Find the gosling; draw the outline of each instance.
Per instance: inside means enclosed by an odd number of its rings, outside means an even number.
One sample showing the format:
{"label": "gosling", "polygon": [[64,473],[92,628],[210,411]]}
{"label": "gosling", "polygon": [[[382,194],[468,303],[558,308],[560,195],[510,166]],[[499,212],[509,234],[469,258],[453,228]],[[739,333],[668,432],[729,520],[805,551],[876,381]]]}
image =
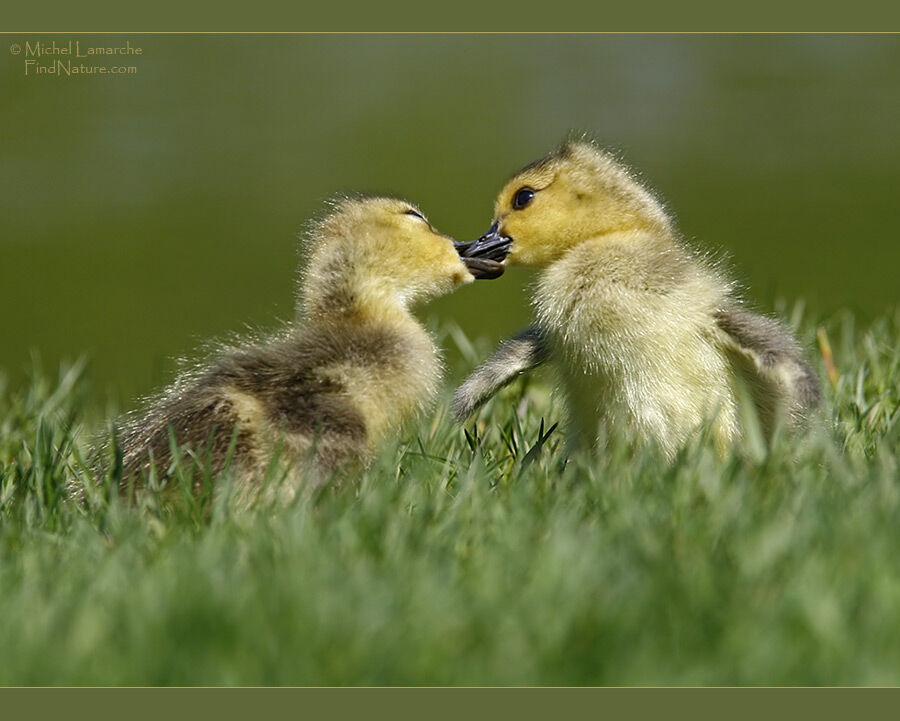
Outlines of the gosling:
{"label": "gosling", "polygon": [[534,326],[506,342],[465,380],[454,396],[454,413],[462,421],[511,380],[549,359],[556,367],[567,401],[574,445],[596,445],[615,425],[631,426],[640,438],[653,440],[670,460],[705,425],[722,455],[741,437],[749,417],[739,405],[747,398],[767,438],[781,421],[798,425],[820,401],[820,385],[793,335],[782,323],[746,310],[719,267],[685,248],[662,204],[620,162],[588,141],[571,141],[516,174],[498,194],[492,228],[478,240],[461,246],[463,255],[542,269],[533,297]]}
{"label": "gosling", "polygon": [[[123,484],[140,483],[153,464],[159,473],[169,472],[172,461],[170,433],[184,453],[192,454],[218,474],[229,464],[238,489],[258,486],[276,452],[282,458],[291,496],[302,483],[320,484],[345,469],[365,465],[385,440],[434,401],[443,370],[436,343],[409,310],[415,303],[446,293],[474,279],[449,238],[436,230],[416,207],[402,200],[376,197],[338,200],[332,212],[315,225],[307,240],[308,263],[298,282],[297,320],[273,337],[219,350],[211,362],[185,374],[119,427]],[[469,260],[475,268],[488,266]]]}

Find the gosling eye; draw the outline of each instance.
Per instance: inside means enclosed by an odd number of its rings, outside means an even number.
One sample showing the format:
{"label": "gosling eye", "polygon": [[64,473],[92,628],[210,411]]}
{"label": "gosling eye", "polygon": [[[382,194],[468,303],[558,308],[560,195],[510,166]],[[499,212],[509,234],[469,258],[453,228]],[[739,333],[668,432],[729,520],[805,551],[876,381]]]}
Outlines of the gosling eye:
{"label": "gosling eye", "polygon": [[531,188],[523,187],[516,192],[513,199],[513,208],[517,210],[522,209],[528,205],[532,201],[535,196],[535,192]]}
{"label": "gosling eye", "polygon": [[415,217],[423,221],[425,221],[425,219],[423,215],[422,215],[418,212],[412,209],[408,209],[406,212],[407,215],[410,215]]}

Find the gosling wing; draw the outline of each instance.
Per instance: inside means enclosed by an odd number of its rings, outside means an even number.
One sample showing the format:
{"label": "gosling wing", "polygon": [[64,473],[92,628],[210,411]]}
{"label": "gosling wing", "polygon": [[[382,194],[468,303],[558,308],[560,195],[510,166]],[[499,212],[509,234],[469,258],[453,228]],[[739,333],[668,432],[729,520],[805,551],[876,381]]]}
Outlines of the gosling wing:
{"label": "gosling wing", "polygon": [[476,368],[464,381],[454,394],[452,407],[455,417],[461,421],[470,415],[503,387],[511,382],[519,375],[543,363],[548,355],[547,342],[542,332],[536,328],[530,328],[502,342],[496,351],[481,365]]}
{"label": "gosling wing", "polygon": [[774,422],[776,414],[786,411],[792,420],[799,421],[822,400],[820,383],[813,369],[803,357],[802,350],[792,333],[779,322],[740,308],[730,308],[717,311],[715,317],[717,327],[723,334],[737,371],[748,383],[760,418],[767,426]]}

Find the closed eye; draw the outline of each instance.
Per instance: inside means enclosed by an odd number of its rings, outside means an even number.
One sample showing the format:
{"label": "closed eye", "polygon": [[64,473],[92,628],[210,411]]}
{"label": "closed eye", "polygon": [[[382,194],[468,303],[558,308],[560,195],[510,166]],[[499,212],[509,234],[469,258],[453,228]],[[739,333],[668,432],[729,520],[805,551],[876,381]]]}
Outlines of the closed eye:
{"label": "closed eye", "polygon": [[413,216],[422,220],[425,221],[425,219],[423,215],[422,215],[418,212],[412,209],[407,209],[406,214]]}

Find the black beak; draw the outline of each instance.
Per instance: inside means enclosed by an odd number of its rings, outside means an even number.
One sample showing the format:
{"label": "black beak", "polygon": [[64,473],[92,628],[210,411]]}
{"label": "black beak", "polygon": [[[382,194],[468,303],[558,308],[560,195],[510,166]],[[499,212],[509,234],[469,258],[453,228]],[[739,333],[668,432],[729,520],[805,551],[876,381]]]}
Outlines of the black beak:
{"label": "black beak", "polygon": [[493,279],[502,275],[505,269],[502,262],[509,253],[512,239],[498,233],[498,223],[495,222],[488,231],[475,241],[453,243],[457,251],[469,270],[476,279]]}

